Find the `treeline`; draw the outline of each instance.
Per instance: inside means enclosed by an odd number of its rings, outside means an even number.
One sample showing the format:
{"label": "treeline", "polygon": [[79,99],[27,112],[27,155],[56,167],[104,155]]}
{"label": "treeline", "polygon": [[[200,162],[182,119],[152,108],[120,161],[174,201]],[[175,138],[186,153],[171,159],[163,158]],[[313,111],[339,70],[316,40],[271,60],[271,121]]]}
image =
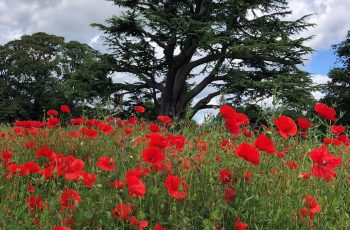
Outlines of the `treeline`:
{"label": "treeline", "polygon": [[0,47],[0,122],[10,122],[14,120],[41,119],[47,110],[54,108],[58,109],[60,105],[65,104],[72,108],[72,112],[80,115],[83,113],[90,113],[93,106],[97,104],[102,104],[107,102],[115,91],[115,87],[110,76],[111,72],[111,56],[103,54],[85,44],[75,41],[66,42],[63,37],[48,34],[40,32],[35,34],[22,36],[20,39],[11,41]]}

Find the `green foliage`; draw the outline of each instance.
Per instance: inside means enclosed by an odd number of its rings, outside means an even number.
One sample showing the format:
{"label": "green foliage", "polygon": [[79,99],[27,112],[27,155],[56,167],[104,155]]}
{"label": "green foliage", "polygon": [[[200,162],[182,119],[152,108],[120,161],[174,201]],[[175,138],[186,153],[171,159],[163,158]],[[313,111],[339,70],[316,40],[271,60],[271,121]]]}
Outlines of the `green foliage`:
{"label": "green foliage", "polygon": [[[92,24],[105,33],[106,42],[113,51],[114,62],[114,71],[130,73],[138,81],[133,84],[118,84],[121,90],[140,99],[153,100],[156,113],[183,117],[191,106],[194,114],[201,109],[212,107],[208,104],[212,98],[223,93],[233,95],[232,100],[239,103],[271,96],[273,88],[278,88],[278,96],[291,108],[304,108],[312,102],[310,91],[311,81],[308,74],[298,69],[298,65],[303,62],[303,55],[310,53],[312,49],[302,44],[311,37],[304,38],[298,37],[298,33],[313,25],[307,22],[308,15],[294,21],[283,20],[292,12],[288,10],[287,1],[283,0],[248,1],[238,0],[213,1],[209,0],[197,1],[178,0],[174,1],[136,1],[114,0],[116,6],[122,7],[124,14],[106,20],[107,25],[99,24]],[[191,100],[209,87],[212,87],[215,91],[193,105]]]}
{"label": "green foliage", "polygon": [[350,89],[350,31],[349,31],[345,40],[338,44],[333,46],[338,58],[338,62],[340,66],[333,68],[328,74],[328,76],[331,80],[322,91],[326,94],[322,100],[329,104],[334,104],[338,113],[341,111],[345,112],[345,116],[341,120],[342,123],[350,124]]}
{"label": "green foliage", "polygon": [[0,121],[11,121],[15,119],[40,119],[46,110],[54,108],[58,109],[60,105],[65,104],[69,105],[73,110],[78,112],[84,110],[88,104],[94,104],[98,98],[104,101],[114,92],[114,87],[111,79],[107,76],[110,72],[110,58],[106,55],[101,54],[87,45],[75,41],[65,42],[63,37],[61,37],[40,32],[32,35],[24,35],[20,39],[11,41],[0,48]]}

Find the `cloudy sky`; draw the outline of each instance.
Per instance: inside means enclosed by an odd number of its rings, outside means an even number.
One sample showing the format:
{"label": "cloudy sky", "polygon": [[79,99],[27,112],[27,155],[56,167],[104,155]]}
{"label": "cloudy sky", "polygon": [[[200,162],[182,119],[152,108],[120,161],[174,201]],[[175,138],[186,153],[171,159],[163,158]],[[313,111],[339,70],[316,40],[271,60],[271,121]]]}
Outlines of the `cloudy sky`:
{"label": "cloudy sky", "polygon": [[[22,35],[41,31],[57,35],[63,36],[68,40],[77,40],[90,45],[97,49],[104,50],[101,34],[96,28],[92,28],[90,24],[95,22],[100,23],[113,15],[120,14],[120,10],[109,1],[101,0],[0,0],[0,44],[4,44],[9,41],[18,38]],[[314,38],[306,44],[316,50],[305,63],[303,68],[307,71],[313,74],[315,82],[323,83],[327,81],[327,73],[334,66],[335,58],[331,45],[336,44],[344,40],[347,32],[350,28],[350,19],[349,14],[350,4],[350,0],[290,0],[289,5],[294,14],[290,17],[295,19],[307,14],[314,14],[311,18],[310,22],[316,23],[316,26],[301,34],[303,36],[307,36],[314,35]]]}

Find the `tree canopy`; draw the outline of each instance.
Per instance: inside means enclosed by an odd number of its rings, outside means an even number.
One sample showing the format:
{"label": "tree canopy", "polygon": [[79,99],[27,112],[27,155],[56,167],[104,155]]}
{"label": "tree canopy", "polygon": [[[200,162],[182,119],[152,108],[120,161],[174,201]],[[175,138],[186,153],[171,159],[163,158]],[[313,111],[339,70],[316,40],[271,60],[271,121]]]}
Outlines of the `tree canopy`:
{"label": "tree canopy", "polygon": [[113,71],[127,73],[136,81],[117,83],[117,89],[135,99],[134,103],[139,104],[145,101],[152,101],[156,113],[181,117],[190,109],[192,115],[199,110],[212,107],[209,103],[211,99],[221,94],[230,95],[229,101],[236,103],[261,99],[274,95],[281,99],[284,104],[293,108],[301,108],[309,105],[312,99],[310,92],[311,82],[309,75],[299,69],[304,55],[313,51],[303,43],[311,37],[300,37],[299,33],[313,25],[307,22],[309,14],[296,20],[285,19],[291,13],[285,0],[193,0],[176,0],[172,1],[162,0],[112,0],[115,5],[123,10],[123,14],[107,19],[105,24],[92,24],[105,33],[105,41],[113,52],[114,62]]}
{"label": "tree canopy", "polygon": [[324,89],[325,96],[322,100],[329,104],[334,104],[338,113],[341,111],[346,113],[341,122],[345,124],[350,124],[350,71],[350,31],[348,31],[347,35],[344,41],[332,46],[337,56],[337,62],[339,65],[329,71],[328,76],[330,80]]}
{"label": "tree canopy", "polygon": [[11,41],[0,47],[0,121],[11,121],[15,119],[40,119],[44,114],[45,110],[56,108],[63,104],[73,107],[75,112],[81,112],[87,105],[92,104],[98,99],[105,100],[115,91],[112,81],[108,75],[111,71],[110,66],[109,56],[102,54],[85,44],[80,43],[76,41],[65,42],[63,37],[61,37],[40,32],[32,35],[24,35],[19,39]]}

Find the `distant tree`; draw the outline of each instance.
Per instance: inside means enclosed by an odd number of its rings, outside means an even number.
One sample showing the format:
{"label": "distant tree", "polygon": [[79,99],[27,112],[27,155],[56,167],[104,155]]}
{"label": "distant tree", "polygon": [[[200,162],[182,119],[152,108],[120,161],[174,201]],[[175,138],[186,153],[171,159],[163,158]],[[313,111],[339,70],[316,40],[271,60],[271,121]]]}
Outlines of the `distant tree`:
{"label": "distant tree", "polygon": [[348,31],[347,35],[345,40],[338,44],[332,46],[337,56],[337,63],[340,64],[339,67],[335,67],[329,71],[328,76],[330,79],[323,91],[325,93],[325,97],[322,100],[330,105],[336,105],[336,109],[339,115],[340,111],[342,111],[346,113],[344,117],[341,120],[342,123],[350,124],[350,31]]}
{"label": "distant tree", "polygon": [[107,56],[101,54],[87,45],[74,41],[66,43],[62,37],[39,32],[32,35],[24,35],[20,39],[11,41],[0,47],[0,121],[11,121],[15,119],[40,119],[43,115],[45,110],[56,108],[63,104],[67,104],[74,109],[81,110],[88,104],[100,98],[105,99],[111,95],[115,90],[111,80],[108,76],[111,70]]}
{"label": "distant tree", "polygon": [[[117,87],[123,92],[136,99],[133,103],[152,100],[157,114],[161,114],[182,117],[190,108],[193,116],[198,110],[212,107],[208,104],[212,98],[221,94],[229,94],[233,96],[230,101],[240,103],[246,100],[250,101],[277,93],[279,98],[288,106],[295,108],[306,107],[311,103],[312,99],[310,92],[311,81],[309,75],[297,68],[303,61],[303,55],[307,54],[313,50],[302,44],[310,38],[297,37],[298,33],[313,25],[306,22],[308,15],[296,20],[282,20],[292,12],[288,9],[286,0],[224,0],[220,1],[206,0],[177,0],[173,1],[159,0],[110,0],[124,11],[122,16],[114,16],[106,21],[108,25],[98,24],[93,24],[106,34],[105,40],[113,52],[115,62],[114,71],[127,73],[134,77],[136,82],[119,83]],[[192,106],[193,99],[210,87],[214,90],[210,94],[205,95]]]}

